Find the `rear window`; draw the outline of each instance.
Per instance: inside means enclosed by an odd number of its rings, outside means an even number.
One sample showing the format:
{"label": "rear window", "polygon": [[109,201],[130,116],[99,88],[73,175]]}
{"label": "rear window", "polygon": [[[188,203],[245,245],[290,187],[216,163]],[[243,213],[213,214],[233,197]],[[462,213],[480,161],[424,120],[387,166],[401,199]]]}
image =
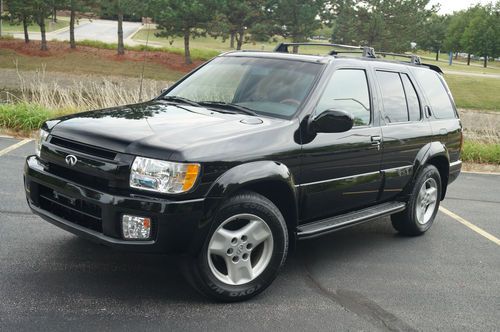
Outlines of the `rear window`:
{"label": "rear window", "polygon": [[415,74],[430,104],[431,110],[434,116],[439,119],[444,119],[455,118],[456,116],[454,108],[450,98],[444,85],[437,73],[433,71],[425,69],[415,69]]}
{"label": "rear window", "polygon": [[387,123],[408,122],[408,112],[404,89],[399,73],[382,71],[377,71],[376,74],[380,85],[383,98],[384,112],[384,118]]}

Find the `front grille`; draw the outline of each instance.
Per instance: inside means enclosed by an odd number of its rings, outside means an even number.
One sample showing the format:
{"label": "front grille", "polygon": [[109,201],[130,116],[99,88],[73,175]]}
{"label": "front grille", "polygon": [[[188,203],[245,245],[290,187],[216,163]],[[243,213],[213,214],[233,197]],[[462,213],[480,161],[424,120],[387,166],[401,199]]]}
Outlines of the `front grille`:
{"label": "front grille", "polygon": [[116,156],[115,152],[97,147],[79,143],[74,141],[69,140],[57,137],[52,137],[50,141],[51,144],[69,149],[75,151],[81,152],[86,154],[95,156],[110,160],[114,160]]}
{"label": "front grille", "polygon": [[56,164],[52,163],[48,163],[48,171],[53,174],[78,184],[89,187],[99,189],[107,189],[110,184],[107,179],[101,178],[83,173],[79,171],[69,168],[60,166]]}
{"label": "front grille", "polygon": [[68,221],[89,229],[102,233],[102,215],[101,208],[97,205],[84,200],[70,197],[57,192],[50,188],[40,185],[39,190],[39,204],[40,208],[49,212]]}

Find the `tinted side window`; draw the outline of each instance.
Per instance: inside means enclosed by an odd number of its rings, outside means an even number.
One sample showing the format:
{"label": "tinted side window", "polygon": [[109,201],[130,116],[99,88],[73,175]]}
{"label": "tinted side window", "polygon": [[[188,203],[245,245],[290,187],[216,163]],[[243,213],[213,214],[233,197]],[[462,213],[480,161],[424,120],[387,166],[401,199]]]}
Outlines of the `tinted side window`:
{"label": "tinted side window", "polygon": [[431,110],[435,117],[440,119],[455,118],[455,112],[451,101],[445,88],[445,87],[438,76],[439,74],[433,71],[425,69],[415,69],[415,74],[430,104]]}
{"label": "tinted side window", "polygon": [[319,102],[315,113],[318,114],[326,110],[331,109],[342,110],[352,114],[354,118],[354,126],[368,125],[370,122],[370,98],[366,74],[364,70],[356,69],[341,69],[334,72]]}
{"label": "tinted side window", "polygon": [[415,89],[412,83],[409,78],[406,74],[401,74],[401,77],[406,95],[408,109],[409,121],[418,121],[421,117],[419,100]]}
{"label": "tinted side window", "polygon": [[380,71],[376,72],[381,89],[383,99],[384,111],[384,118],[389,123],[404,122],[408,121],[408,114],[404,89],[400,78],[399,73]]}

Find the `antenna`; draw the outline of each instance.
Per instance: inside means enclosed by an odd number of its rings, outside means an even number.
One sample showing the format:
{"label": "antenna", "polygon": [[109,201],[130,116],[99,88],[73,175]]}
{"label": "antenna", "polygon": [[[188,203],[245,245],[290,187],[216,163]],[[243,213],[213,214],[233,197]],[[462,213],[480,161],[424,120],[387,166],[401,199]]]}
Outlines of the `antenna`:
{"label": "antenna", "polygon": [[148,51],[148,45],[149,41],[150,27],[148,23],[147,22],[147,17],[146,20],[147,34],[146,41],[145,50],[143,62],[141,75],[140,82],[139,93],[139,97],[138,101],[140,102],[142,99],[143,84],[144,78],[145,65],[146,63]]}

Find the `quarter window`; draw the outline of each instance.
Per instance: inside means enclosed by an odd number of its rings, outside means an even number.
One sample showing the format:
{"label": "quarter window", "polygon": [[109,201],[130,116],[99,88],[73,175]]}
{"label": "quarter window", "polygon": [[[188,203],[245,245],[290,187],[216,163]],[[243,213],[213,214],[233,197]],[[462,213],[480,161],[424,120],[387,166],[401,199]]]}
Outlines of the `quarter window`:
{"label": "quarter window", "polygon": [[364,70],[360,69],[341,69],[334,72],[316,108],[316,114],[331,109],[346,111],[352,115],[354,119],[354,126],[361,126],[370,124],[370,97],[367,78]]}
{"label": "quarter window", "polygon": [[437,119],[447,119],[456,117],[453,105],[444,84],[441,80],[437,73],[428,69],[415,69],[414,72],[430,104],[432,112]]}

